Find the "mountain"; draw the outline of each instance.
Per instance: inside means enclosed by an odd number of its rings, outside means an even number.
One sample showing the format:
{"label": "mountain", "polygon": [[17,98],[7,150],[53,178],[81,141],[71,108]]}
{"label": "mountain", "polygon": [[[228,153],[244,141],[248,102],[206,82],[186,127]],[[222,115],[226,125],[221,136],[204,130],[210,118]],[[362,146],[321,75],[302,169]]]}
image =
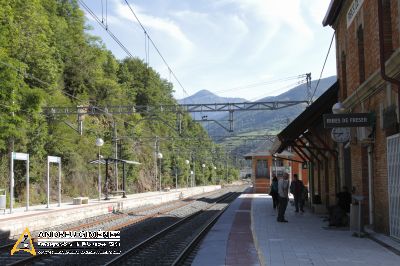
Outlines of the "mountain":
{"label": "mountain", "polygon": [[[247,152],[260,144],[260,140],[256,141],[246,140],[234,140],[231,138],[221,138],[221,136],[238,135],[254,135],[277,134],[289,123],[299,115],[306,108],[306,104],[301,104],[281,109],[268,111],[258,111],[234,112],[234,132],[230,133],[216,123],[208,123],[206,129],[210,136],[217,142],[229,145],[230,143],[235,147],[234,149],[237,153],[242,154]],[[288,91],[276,96],[270,96],[257,101],[280,101],[301,100],[305,100],[307,94],[306,85],[302,84]],[[336,75],[320,80],[318,87],[314,97],[314,100],[327,90],[337,79]],[[226,127],[229,127],[228,121],[228,114],[224,112],[221,112],[217,119]],[[312,90],[316,87],[317,81],[312,81],[311,86]]]}
{"label": "mountain", "polygon": [[[243,98],[239,98],[221,97],[207,90],[201,90],[196,93],[188,97],[178,100],[179,105],[180,104],[184,104],[211,103],[231,103],[246,102],[247,100]],[[208,113],[204,113],[201,115],[206,115],[208,120],[218,120],[226,115],[222,112],[206,112]],[[192,118],[196,119],[196,115],[192,114]]]}
{"label": "mountain", "polygon": [[242,102],[246,102],[247,100],[243,98],[237,98],[221,97],[207,90],[201,90],[188,97],[178,100],[178,103],[181,104],[203,103],[231,103]]}

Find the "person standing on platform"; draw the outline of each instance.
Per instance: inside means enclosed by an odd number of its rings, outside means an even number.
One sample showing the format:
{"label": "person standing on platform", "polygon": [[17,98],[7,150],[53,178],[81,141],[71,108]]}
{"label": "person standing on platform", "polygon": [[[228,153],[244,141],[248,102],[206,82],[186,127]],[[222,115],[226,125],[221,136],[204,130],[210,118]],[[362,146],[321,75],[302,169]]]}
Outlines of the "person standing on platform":
{"label": "person standing on platform", "polygon": [[289,182],[288,180],[289,176],[286,172],[283,177],[283,178],[278,181],[279,204],[278,216],[277,221],[280,222],[288,222],[285,218],[285,213],[287,206],[288,202]]}
{"label": "person standing on platform", "polygon": [[304,199],[303,201],[304,193],[304,185],[302,181],[298,179],[298,175],[294,173],[293,178],[294,179],[291,183],[290,188],[290,193],[293,194],[294,198],[294,203],[296,210],[294,211],[299,212],[299,206],[301,212],[304,212]]}
{"label": "person standing on platform", "polygon": [[276,176],[274,175],[273,177],[271,186],[269,195],[272,197],[273,201],[273,208],[276,209],[279,204],[279,200],[278,185],[278,180]]}

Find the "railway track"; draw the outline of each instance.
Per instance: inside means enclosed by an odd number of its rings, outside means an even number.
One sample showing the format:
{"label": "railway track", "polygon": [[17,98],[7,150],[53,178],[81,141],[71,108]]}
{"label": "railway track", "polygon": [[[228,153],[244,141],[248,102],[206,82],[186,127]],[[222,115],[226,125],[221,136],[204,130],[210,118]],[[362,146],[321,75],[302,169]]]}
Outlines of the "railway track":
{"label": "railway track", "polygon": [[[110,266],[119,265],[182,265],[196,247],[202,238],[208,231],[228,206],[228,203],[238,196],[240,193],[228,193],[206,209],[198,211],[178,221],[164,229],[156,233],[112,260],[104,265]],[[215,206],[219,203],[226,203],[222,206]]]}
{"label": "railway track", "polygon": [[[62,228],[63,231],[89,230],[95,231],[100,229],[105,230],[124,230],[133,226],[144,223],[144,222],[161,215],[184,208],[197,201],[202,202],[202,201],[206,202],[211,200],[206,196],[214,195],[222,192],[220,191],[216,192],[211,192],[205,193],[195,198],[186,199],[185,201],[180,200],[156,206],[152,206],[138,209],[124,213],[118,213],[108,217],[76,225]],[[16,242],[11,242],[0,247],[0,265],[49,265],[54,264],[55,261],[62,261],[68,256],[54,255],[43,255],[39,254],[35,256],[31,256],[30,254],[23,252],[14,253],[14,256],[10,256],[10,250]],[[67,262],[63,265],[74,265]],[[55,263],[59,265],[64,263]]]}

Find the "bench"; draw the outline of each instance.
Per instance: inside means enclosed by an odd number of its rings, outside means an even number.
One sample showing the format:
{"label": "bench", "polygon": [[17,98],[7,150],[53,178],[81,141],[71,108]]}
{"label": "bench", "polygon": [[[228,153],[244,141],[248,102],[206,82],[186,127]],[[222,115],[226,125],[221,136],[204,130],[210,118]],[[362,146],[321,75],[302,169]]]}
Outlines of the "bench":
{"label": "bench", "polygon": [[88,203],[89,198],[87,197],[75,197],[77,198],[73,198],[73,205],[89,204]]}
{"label": "bench", "polygon": [[126,198],[125,191],[123,190],[119,190],[115,191],[111,191],[110,194],[113,195],[121,195],[122,193],[122,198]]}

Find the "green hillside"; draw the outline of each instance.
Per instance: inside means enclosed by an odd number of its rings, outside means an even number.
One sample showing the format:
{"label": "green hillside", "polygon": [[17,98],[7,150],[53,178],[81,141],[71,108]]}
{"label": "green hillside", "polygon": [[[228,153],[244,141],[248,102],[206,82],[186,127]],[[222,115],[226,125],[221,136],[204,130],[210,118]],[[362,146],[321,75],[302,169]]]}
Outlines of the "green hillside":
{"label": "green hillside", "polygon": [[[184,186],[190,168],[185,163],[192,153],[196,160],[196,184],[216,183],[215,178],[226,176],[222,166],[225,163],[217,160],[222,157],[223,151],[210,140],[200,124],[194,123],[189,115],[184,115],[182,137],[175,131],[176,119],[175,114],[160,113],[154,114],[161,119],[155,120],[146,114],[118,115],[87,115],[83,117],[84,131],[82,136],[66,124],[76,127],[76,115],[54,116],[42,114],[45,106],[88,106],[177,104],[173,94],[172,84],[161,78],[159,74],[141,60],[136,58],[117,60],[98,37],[90,35],[86,29],[84,15],[75,0],[44,0],[18,1],[0,0],[0,187],[9,190],[9,155],[11,151],[30,153],[31,203],[45,203],[45,168],[47,155],[61,156],[63,168],[63,190],[64,198],[80,195],[97,196],[97,167],[87,163],[97,157],[96,137],[104,138],[105,144],[101,149],[102,155],[113,157],[113,125],[115,121],[118,136],[122,136],[119,141],[119,152],[124,159],[140,161],[143,165],[127,167],[128,191],[146,191],[154,188],[154,147],[155,135],[160,138],[160,150],[163,154],[162,173],[164,186],[174,186],[175,165],[178,166],[179,183]],[[25,170],[22,162],[16,162],[15,179],[15,193],[17,202],[23,202],[25,191]],[[51,185],[56,189],[55,172],[53,168]],[[203,176],[201,166],[202,162],[207,164]],[[236,172],[231,170],[229,178],[236,176]],[[213,165],[218,166],[215,171]]]}

